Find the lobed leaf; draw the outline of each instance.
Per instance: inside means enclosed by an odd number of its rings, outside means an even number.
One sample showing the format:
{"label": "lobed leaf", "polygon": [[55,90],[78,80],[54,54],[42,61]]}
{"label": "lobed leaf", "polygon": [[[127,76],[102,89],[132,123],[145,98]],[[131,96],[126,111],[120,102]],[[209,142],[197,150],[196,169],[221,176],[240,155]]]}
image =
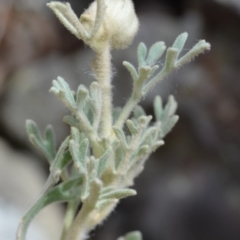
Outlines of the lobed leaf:
{"label": "lobed leaf", "polygon": [[106,199],[120,199],[125,198],[129,196],[133,196],[136,195],[136,191],[135,190],[126,188],[127,189],[118,189],[111,191],[108,192],[104,194],[101,194],[100,198],[101,200]]}
{"label": "lobed leaf", "polygon": [[30,141],[36,148],[42,152],[47,159],[49,163],[52,163],[56,154],[55,145],[54,135],[52,129],[52,128],[49,124],[45,130],[45,139],[42,138],[40,134],[40,132],[36,123],[32,120],[27,120],[26,123],[26,128],[28,136]]}
{"label": "lobed leaf", "polygon": [[166,48],[166,46],[164,42],[160,41],[161,42],[157,42],[150,47],[147,59],[146,61],[148,65],[153,66],[158,60],[160,58],[164,52]]}
{"label": "lobed leaf", "polygon": [[116,240],[142,240],[142,236],[141,232],[137,231],[133,231],[127,234],[123,237],[120,237]]}
{"label": "lobed leaf", "polygon": [[17,236],[17,240],[25,240],[28,227],[33,219],[39,212],[42,209],[48,205],[55,202],[64,202],[71,201],[78,198],[80,196],[81,188],[81,178],[74,178],[76,179],[71,179],[66,182],[64,182],[52,188],[47,190],[36,202],[28,211],[22,219],[19,226]]}
{"label": "lobed leaf", "polygon": [[133,113],[134,118],[138,119],[139,117],[143,116],[147,115],[146,114],[143,108],[139,105],[138,105],[134,108]]}
{"label": "lobed leaf", "polygon": [[161,121],[162,119],[163,109],[163,105],[161,97],[159,95],[155,97],[154,102],[154,110],[156,121]]}
{"label": "lobed leaf", "polygon": [[99,161],[97,172],[97,176],[100,177],[107,168],[109,164],[109,160],[110,162],[109,158],[112,153],[112,148],[110,148],[99,158],[98,163]]}
{"label": "lobed leaf", "polygon": [[132,77],[133,80],[136,81],[137,81],[138,77],[138,74],[134,66],[130,63],[126,61],[124,61],[123,64],[130,73]]}
{"label": "lobed leaf", "polygon": [[173,44],[172,47],[178,49],[178,53],[180,54],[185,44],[188,37],[188,33],[184,32],[185,33],[180,34],[176,39]]}
{"label": "lobed leaf", "polygon": [[139,66],[143,66],[146,65],[146,60],[145,60],[147,53],[147,49],[146,45],[142,42],[138,45],[137,52],[138,62]]}

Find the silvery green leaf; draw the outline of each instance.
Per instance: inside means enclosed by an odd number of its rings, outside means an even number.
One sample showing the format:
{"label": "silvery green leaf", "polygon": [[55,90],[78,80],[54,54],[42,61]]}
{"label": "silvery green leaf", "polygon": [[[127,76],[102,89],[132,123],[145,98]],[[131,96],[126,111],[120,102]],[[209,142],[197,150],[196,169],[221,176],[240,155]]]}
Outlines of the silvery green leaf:
{"label": "silvery green leaf", "polygon": [[118,189],[116,190],[115,190],[108,192],[104,194],[101,194],[100,198],[101,200],[106,199],[120,199],[125,198],[129,196],[133,196],[137,194],[135,190],[131,189]]}
{"label": "silvery green leaf", "polygon": [[178,49],[178,53],[180,54],[183,48],[188,37],[188,35],[185,31],[184,33],[180,34],[176,39],[172,46],[174,48]]}
{"label": "silvery green leaf", "polygon": [[125,236],[125,240],[142,240],[142,236],[141,232],[137,231],[134,231],[129,233]]}
{"label": "silvery green leaf", "polygon": [[148,128],[147,128],[142,137],[141,140],[140,144],[142,145],[146,144],[150,144],[151,146],[152,142],[156,141],[157,137],[158,139],[159,133],[159,126],[153,126]]}
{"label": "silvery green leaf", "polygon": [[160,96],[156,96],[154,100],[154,110],[156,121],[161,121],[162,119],[163,109],[163,105],[162,100]]}
{"label": "silvery green leaf", "polygon": [[59,148],[55,158],[50,168],[51,173],[53,173],[53,177],[55,178],[55,182],[57,182],[59,180],[60,176],[61,173],[64,168],[71,162],[72,158],[69,151],[68,152],[69,137],[67,137],[62,143]]}
{"label": "silvery green leaf", "polygon": [[29,225],[33,219],[39,212],[42,209],[48,205],[54,202],[62,202],[71,201],[75,199],[79,198],[81,190],[81,179],[79,178],[75,178],[62,183],[52,188],[47,190],[36,202],[28,211],[22,219],[18,229],[17,238],[19,240],[25,240],[26,235],[27,231]]}
{"label": "silvery green leaf", "polygon": [[68,147],[70,137],[66,137],[66,138],[61,144],[56,155],[55,160],[59,159],[59,158],[65,151]]}
{"label": "silvery green leaf", "polygon": [[99,211],[103,210],[107,207],[112,206],[110,205],[114,205],[118,203],[118,200],[116,199],[105,199],[103,200],[99,200],[97,203],[97,208]]}
{"label": "silvery green leaf", "polygon": [[[64,17],[63,13],[56,8],[55,6],[48,4],[49,7],[53,10],[57,17],[66,28],[74,35],[78,38],[79,38],[79,35],[77,29],[72,25],[70,21],[67,21],[69,20],[65,18],[67,17]],[[60,5],[62,8],[66,8],[64,3],[63,5],[61,2],[62,6]]]}
{"label": "silvery green leaf", "polygon": [[147,48],[145,44],[141,42],[138,46],[137,53],[138,58],[138,62],[139,66],[147,65],[146,64],[146,60],[145,60],[147,53]]}
{"label": "silvery green leaf", "polygon": [[173,96],[171,94],[168,99],[168,101],[163,111],[162,119],[161,119],[163,123],[167,122],[170,117],[175,114],[177,107],[177,103]]}
{"label": "silvery green leaf", "polygon": [[67,29],[74,35],[79,39],[83,39],[89,38],[89,34],[88,33],[82,25],[79,20],[79,19],[73,11],[70,4],[68,3],[63,3],[55,1],[48,3],[47,6],[52,9],[55,14],[60,21],[65,27]]}
{"label": "silvery green leaf", "polygon": [[139,105],[138,105],[134,108],[133,113],[134,118],[138,119],[139,117],[143,116],[147,115],[146,114],[143,108]]}
{"label": "silvery green leaf", "polygon": [[141,232],[137,231],[133,231],[127,234],[123,237],[118,238],[117,240],[142,240],[142,236]]}
{"label": "silvery green leaf", "polygon": [[[95,103],[93,103],[92,99],[88,99],[88,102],[87,100],[84,106],[83,111],[84,112],[80,113],[83,120],[84,118],[84,121],[88,122],[89,125],[92,125],[93,124],[93,120],[96,118],[96,114],[98,114],[96,110],[99,110],[99,108],[96,109]],[[100,109],[101,111],[101,108]]]}
{"label": "silvery green leaf", "polygon": [[89,93],[88,89],[83,85],[82,84],[80,85],[79,86],[77,90],[76,97],[76,103],[79,109],[83,109],[83,108],[85,104],[86,98],[88,97]]}
{"label": "silvery green leaf", "polygon": [[79,122],[75,117],[70,115],[66,115],[65,117],[64,115],[63,121],[71,126],[76,128],[79,124]]}
{"label": "silvery green leaf", "polygon": [[50,89],[50,92],[54,93],[67,107],[71,110],[76,108],[76,105],[74,96],[74,92],[70,90],[69,86],[63,78],[59,77],[58,76],[57,80],[53,80],[53,85]]}
{"label": "silvery green leaf", "polygon": [[178,68],[194,59],[194,58],[200,54],[205,52],[206,51],[210,50],[211,46],[209,43],[204,40],[200,40],[192,49],[183,56],[177,61],[176,66]]}
{"label": "silvery green leaf", "polygon": [[[36,123],[35,122],[31,120],[27,120],[26,123],[26,130],[30,141],[37,149],[41,151],[48,160],[50,164],[54,160],[54,156],[55,150],[51,149],[52,148],[54,144],[52,138],[54,136],[50,136],[51,134],[49,129],[47,134],[44,135],[49,138],[47,139],[42,139],[41,135]],[[50,141],[52,142],[49,142]]]}
{"label": "silvery green leaf", "polygon": [[98,82],[95,81],[91,83],[90,88],[90,92],[91,98],[95,103],[95,104],[99,106],[100,104],[101,106],[101,90]]}
{"label": "silvery green leaf", "polygon": [[96,17],[94,21],[94,23],[90,32],[88,39],[93,39],[97,33],[102,24],[105,14],[107,8],[105,3],[104,0],[97,0],[96,3],[97,1],[97,6]]}
{"label": "silvery green leaf", "polygon": [[138,118],[138,123],[141,128],[145,128],[150,122],[152,118],[151,114],[150,116],[142,116]]}
{"label": "silvery green leaf", "polygon": [[203,48],[205,48],[205,50],[210,50],[210,46],[211,47],[209,43],[204,40],[199,40],[201,41],[197,41],[199,42],[193,46],[193,48],[188,52],[194,52],[198,51]]}
{"label": "silvery green leaf", "polygon": [[46,144],[45,144],[47,148],[49,153],[52,157],[52,159],[54,159],[56,154],[56,153],[55,139],[53,129],[51,125],[48,125],[45,130],[45,140]]}
{"label": "silvery green leaf", "polygon": [[158,60],[162,55],[164,52],[166,48],[165,43],[161,41],[159,42],[155,42],[157,43],[153,44],[149,50],[149,51],[148,55],[147,60],[146,59],[148,65],[153,66]]}
{"label": "silvery green leaf", "polygon": [[172,47],[168,48],[164,67],[160,72],[149,81],[145,84],[142,90],[142,96],[145,96],[149,91],[153,89],[156,84],[161,81],[165,78],[174,70],[189,62],[195,57],[200,54],[206,51],[206,50],[210,50],[210,44],[203,40],[200,40],[189,52],[179,59],[177,59],[179,54],[179,52],[178,48]]}
{"label": "silvery green leaf", "polygon": [[87,138],[85,139],[79,143],[75,142],[74,140],[70,140],[69,144],[69,148],[76,167],[81,169],[86,170],[86,159],[88,154],[89,146],[89,141]]}
{"label": "silvery green leaf", "polygon": [[88,154],[89,146],[89,141],[87,138],[85,139],[84,140],[80,142],[79,147],[79,157],[80,161],[82,161],[83,166],[86,166],[86,158]]}
{"label": "silvery green leaf", "polygon": [[96,131],[98,130],[101,119],[102,100],[102,97],[100,87],[98,83],[97,82],[93,82],[90,86],[90,96],[86,105],[89,105],[89,110],[90,110],[87,115],[89,120],[92,124],[93,125],[93,129]]}
{"label": "silvery green leaf", "polygon": [[123,161],[126,150],[126,148],[124,147],[121,146],[123,145],[120,145],[116,148],[115,153],[115,157],[114,161],[115,169],[118,169],[119,166],[122,161]]}
{"label": "silvery green leaf", "polygon": [[151,151],[153,152],[159,148],[160,146],[164,145],[164,141],[162,140],[158,140],[160,141],[156,141],[151,147]]}
{"label": "silvery green leaf", "polygon": [[138,157],[141,157],[149,153],[149,146],[148,145],[144,145],[140,147],[137,154]]}
{"label": "silvery green leaf", "polygon": [[112,152],[112,148],[108,149],[99,159],[98,162],[99,162],[98,166],[97,175],[100,177],[102,174],[107,168],[109,164],[109,158]]}
{"label": "silvery green leaf", "polygon": [[66,97],[68,99],[72,106],[76,105],[75,104],[75,100],[74,97],[73,92],[70,88],[68,83],[61,77],[57,77],[58,82]]}
{"label": "silvery green leaf", "polygon": [[138,128],[134,123],[132,120],[128,119],[126,122],[126,124],[128,128],[132,135],[133,135],[137,134],[139,129]]}
{"label": "silvery green leaf", "polygon": [[80,141],[80,133],[76,127],[71,127],[71,139],[75,140],[74,141],[74,142],[79,143],[80,143],[81,139]]}
{"label": "silvery green leaf", "polygon": [[45,150],[45,148],[42,142],[42,139],[40,135],[40,132],[37,125],[34,121],[29,119],[30,120],[26,120],[26,130],[31,142],[38,148],[44,152]]}
{"label": "silvery green leaf", "polygon": [[61,88],[61,86],[57,80],[53,80],[52,83],[53,86],[56,91],[57,89],[57,93]]}
{"label": "silvery green leaf", "polygon": [[133,80],[136,81],[137,81],[138,77],[138,74],[134,66],[130,63],[126,61],[124,61],[123,64],[127,69],[130,73],[132,77]]}
{"label": "silvery green leaf", "polygon": [[88,173],[89,173],[94,170],[98,168],[98,160],[93,156],[89,157],[91,158],[87,158],[86,162],[87,168]]}
{"label": "silvery green leaf", "polygon": [[103,187],[101,190],[101,194],[104,194],[111,191],[115,190],[115,187],[111,186],[106,186],[108,187]]}
{"label": "silvery green leaf", "polygon": [[86,136],[84,132],[80,132],[76,127],[71,127],[71,136],[70,134],[71,139],[72,139],[77,143],[79,143],[86,139]]}
{"label": "silvery green leaf", "polygon": [[166,124],[163,125],[163,129],[162,131],[163,137],[167,135],[172,129],[175,125],[179,119],[180,118],[176,115],[175,115],[171,117],[170,117],[166,123]]}
{"label": "silvery green leaf", "polygon": [[79,173],[87,171],[86,170],[86,161],[88,152],[89,142],[87,138],[82,139],[83,137],[76,128],[72,127],[71,130],[71,138],[72,138],[69,142],[69,149],[72,156],[74,162],[74,166],[75,166]]}
{"label": "silvery green leaf", "polygon": [[51,169],[53,170],[51,171],[56,171],[60,170],[61,171],[67,167],[69,163],[70,164],[72,160],[72,158],[70,152],[71,151],[65,151],[65,153],[64,151],[60,157],[59,158],[57,162],[56,160],[56,163],[52,165]]}
{"label": "silvery green leaf", "polygon": [[122,129],[117,127],[113,127],[114,132],[116,135],[121,145],[126,149],[128,149],[128,146],[126,138],[124,133]]}

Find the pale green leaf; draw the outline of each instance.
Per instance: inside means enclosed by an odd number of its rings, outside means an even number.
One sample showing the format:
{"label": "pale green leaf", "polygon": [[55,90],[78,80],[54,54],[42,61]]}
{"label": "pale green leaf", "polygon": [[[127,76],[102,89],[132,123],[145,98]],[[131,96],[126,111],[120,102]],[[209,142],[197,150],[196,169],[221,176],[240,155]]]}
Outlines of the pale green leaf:
{"label": "pale green leaf", "polygon": [[137,53],[138,58],[138,62],[139,66],[143,66],[146,65],[146,60],[145,60],[147,53],[147,48],[145,44],[141,42],[138,46]]}
{"label": "pale green leaf", "polygon": [[157,43],[153,44],[149,50],[149,51],[148,55],[147,60],[146,59],[148,65],[152,66],[157,62],[164,52],[166,48],[165,43],[161,41],[159,42],[155,42]]}

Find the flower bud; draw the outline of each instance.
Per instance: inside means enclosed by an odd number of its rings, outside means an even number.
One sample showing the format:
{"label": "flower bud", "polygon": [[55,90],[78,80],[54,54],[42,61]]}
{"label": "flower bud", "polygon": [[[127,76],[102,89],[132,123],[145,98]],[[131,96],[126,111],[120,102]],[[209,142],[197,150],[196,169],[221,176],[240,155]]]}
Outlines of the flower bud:
{"label": "flower bud", "polygon": [[[92,44],[96,46],[100,44],[110,43],[111,49],[122,49],[127,47],[132,41],[136,34],[138,30],[139,25],[138,18],[137,18],[132,0],[105,0],[106,9],[102,23],[100,28],[92,40]],[[92,29],[96,15],[97,7],[97,3],[95,0],[84,13],[80,16],[80,21],[85,28],[88,32]]]}

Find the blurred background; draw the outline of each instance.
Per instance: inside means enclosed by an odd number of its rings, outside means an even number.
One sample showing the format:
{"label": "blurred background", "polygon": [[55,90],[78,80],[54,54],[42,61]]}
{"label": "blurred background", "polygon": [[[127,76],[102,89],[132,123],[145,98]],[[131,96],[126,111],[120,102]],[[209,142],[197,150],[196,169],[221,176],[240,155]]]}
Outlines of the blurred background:
{"label": "blurred background", "polygon": [[[129,231],[141,230],[145,240],[240,240],[240,234],[240,18],[240,0],[134,0],[141,24],[139,32],[132,45],[126,51],[113,51],[114,85],[114,104],[122,106],[130,93],[132,82],[122,63],[125,59],[136,65],[136,49],[139,42],[143,40],[148,46],[162,39],[169,47],[179,34],[186,31],[190,34],[185,48],[185,52],[200,39],[205,39],[213,45],[211,51],[198,57],[195,61],[174,73],[155,88],[142,103],[148,114],[152,114],[152,102],[155,95],[160,94],[165,101],[171,93],[175,96],[179,104],[178,113],[180,120],[174,129],[166,138],[166,144],[151,156],[143,173],[136,181],[137,196],[122,201],[114,212],[103,225],[97,228],[91,235],[92,240],[113,240]],[[60,121],[67,110],[49,91],[52,80],[58,76],[65,78],[74,90],[80,83],[88,85],[93,79],[90,65],[93,55],[89,49],[64,29],[46,5],[47,0],[0,0],[0,183],[0,232],[1,240],[14,240],[16,228],[21,217],[38,195],[48,174],[48,163],[29,143],[25,130],[25,119],[34,119],[42,130],[48,123],[52,124],[55,130],[58,145],[70,129]],[[47,208],[38,216],[30,228],[28,240],[53,240],[59,238],[64,210],[64,205],[55,205]],[[91,0],[68,0],[79,16],[89,4]],[[158,63],[163,65],[163,60]]]}

